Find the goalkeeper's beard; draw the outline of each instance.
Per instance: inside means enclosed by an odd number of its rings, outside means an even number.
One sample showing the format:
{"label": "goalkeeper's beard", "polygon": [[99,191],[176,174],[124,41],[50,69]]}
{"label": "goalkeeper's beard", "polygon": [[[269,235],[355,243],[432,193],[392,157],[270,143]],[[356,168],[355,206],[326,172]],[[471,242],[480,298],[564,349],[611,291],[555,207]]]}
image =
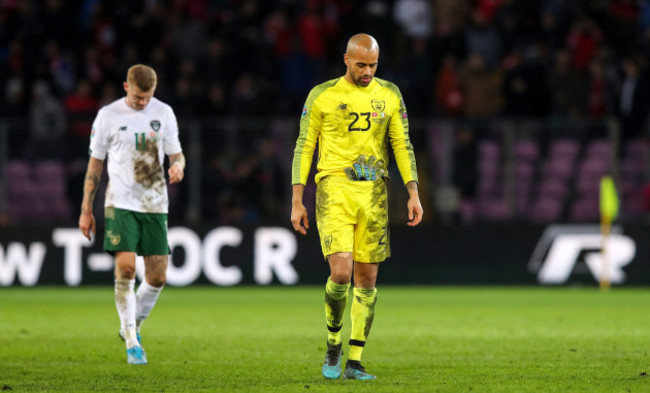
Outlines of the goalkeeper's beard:
{"label": "goalkeeper's beard", "polygon": [[[373,78],[373,76],[371,75],[363,75],[355,76],[353,72],[351,71],[349,67],[348,66],[348,71],[350,75],[351,78],[356,85],[359,86],[365,87],[369,85]],[[367,81],[363,81],[362,78],[367,78]]]}

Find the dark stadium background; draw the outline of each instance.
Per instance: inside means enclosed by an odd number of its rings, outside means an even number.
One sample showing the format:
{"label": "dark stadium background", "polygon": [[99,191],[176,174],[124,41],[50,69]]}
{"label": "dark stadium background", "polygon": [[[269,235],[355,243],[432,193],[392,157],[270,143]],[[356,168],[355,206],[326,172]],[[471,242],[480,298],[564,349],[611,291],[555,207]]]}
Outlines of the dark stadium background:
{"label": "dark stadium background", "polygon": [[[634,255],[625,266],[627,283],[650,283],[644,248],[650,208],[650,169],[649,114],[650,0],[446,0],[348,1],[338,0],[276,1],[248,0],[128,1],[4,0],[0,5],[0,238],[6,270],[10,245],[43,242],[49,246],[40,282],[63,282],[61,270],[45,274],[63,258],[51,234],[57,228],[76,228],[86,163],[90,126],[98,108],[124,95],[121,85],[128,67],[136,62],[152,65],[160,75],[156,96],[174,107],[188,164],[185,182],[170,188],[170,227],[187,227],[202,235],[217,227],[237,227],[249,234],[261,227],[289,227],[290,165],[302,105],[311,86],[345,73],[342,56],[347,39],[358,31],[374,35],[382,48],[377,76],[396,82],[405,98],[418,162],[425,221],[419,229],[406,229],[406,195],[395,167],[391,167],[390,206],[395,264],[384,279],[400,283],[536,283],[535,254],[544,258],[556,236],[599,232],[599,181],[605,174],[614,177],[620,200],[617,232],[635,245]],[[309,271],[310,262],[319,258],[314,225],[310,237],[297,239],[299,248],[295,265]],[[569,282],[595,283],[584,262],[598,249],[583,245]],[[253,271],[249,249],[231,260],[243,260],[244,271]],[[313,216],[313,182],[306,189],[306,204]],[[101,191],[95,205],[98,222],[103,220]],[[110,283],[110,272],[104,272],[96,281]],[[22,283],[16,274],[2,285]],[[302,282],[311,282],[310,273],[300,272]]]}

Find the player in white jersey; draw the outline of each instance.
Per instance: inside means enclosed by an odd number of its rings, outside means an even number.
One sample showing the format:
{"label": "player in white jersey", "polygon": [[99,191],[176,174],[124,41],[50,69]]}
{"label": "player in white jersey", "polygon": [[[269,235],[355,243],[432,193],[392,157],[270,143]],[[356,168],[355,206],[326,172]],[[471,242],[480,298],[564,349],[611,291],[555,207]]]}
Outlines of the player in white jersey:
{"label": "player in white jersey", "polygon": [[[93,213],[93,202],[99,186],[104,160],[108,160],[107,166],[109,181],[105,198],[105,223],[104,250],[115,256],[115,300],[121,324],[120,335],[126,343],[128,364],[147,364],[147,358],[142,346],[139,332],[143,321],[148,317],[166,281],[169,248],[167,240],[167,224],[168,200],[163,167],[165,154],[169,160],[168,176],[170,185],[182,181],[184,175],[185,161],[178,135],[178,125],[171,107],[153,97],[157,82],[156,72],[150,67],[139,64],[129,68],[124,86],[126,96],[100,109],[92,127],[89,162],[84,187],[84,192],[79,221],[79,229],[89,240],[96,231],[96,223]],[[144,256],[145,268],[145,278],[135,293],[135,254]]]}

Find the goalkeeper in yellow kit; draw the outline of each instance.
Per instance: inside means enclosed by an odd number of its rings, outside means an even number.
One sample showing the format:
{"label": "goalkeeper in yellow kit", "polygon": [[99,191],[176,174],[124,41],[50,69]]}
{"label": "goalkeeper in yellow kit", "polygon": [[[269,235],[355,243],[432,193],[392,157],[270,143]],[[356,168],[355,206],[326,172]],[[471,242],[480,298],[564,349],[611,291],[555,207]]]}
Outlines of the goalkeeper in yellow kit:
{"label": "goalkeeper in yellow kit", "polygon": [[394,84],[374,77],[378,64],[379,48],[375,38],[365,34],[357,34],[349,39],[344,59],[347,69],[345,76],[321,84],[312,89],[305,103],[300,122],[300,132],[293,157],[292,178],[293,187],[291,221],[295,230],[304,235],[309,227],[308,215],[302,200],[303,192],[309,173],[315,148],[318,141],[316,216],[323,253],[330,266],[330,273],[325,290],[325,308],[328,333],[326,358],[321,371],[326,378],[335,379],[341,376],[342,341],[340,332],[351,280],[354,273],[354,286],[351,310],[351,333],[349,354],[344,374],[348,379],[376,379],[361,366],[361,355],[373,321],[377,292],[375,287],[379,264],[390,256],[386,185],[389,141],[392,147],[398,168],[409,195],[407,206],[410,227],[420,224],[423,212],[418,193],[416,163],[408,132],[407,112],[399,90]]}

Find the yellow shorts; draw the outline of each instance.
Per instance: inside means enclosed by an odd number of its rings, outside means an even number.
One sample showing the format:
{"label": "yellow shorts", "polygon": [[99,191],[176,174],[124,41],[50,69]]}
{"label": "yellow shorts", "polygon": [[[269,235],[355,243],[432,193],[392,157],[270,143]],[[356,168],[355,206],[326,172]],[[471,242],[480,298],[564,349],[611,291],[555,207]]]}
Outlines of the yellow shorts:
{"label": "yellow shorts", "polygon": [[390,256],[387,193],[385,181],[381,179],[373,181],[352,181],[345,177],[327,176],[319,181],[316,193],[316,217],[322,249],[325,258],[332,254],[342,252],[352,252],[354,262],[375,263],[383,261]]}

